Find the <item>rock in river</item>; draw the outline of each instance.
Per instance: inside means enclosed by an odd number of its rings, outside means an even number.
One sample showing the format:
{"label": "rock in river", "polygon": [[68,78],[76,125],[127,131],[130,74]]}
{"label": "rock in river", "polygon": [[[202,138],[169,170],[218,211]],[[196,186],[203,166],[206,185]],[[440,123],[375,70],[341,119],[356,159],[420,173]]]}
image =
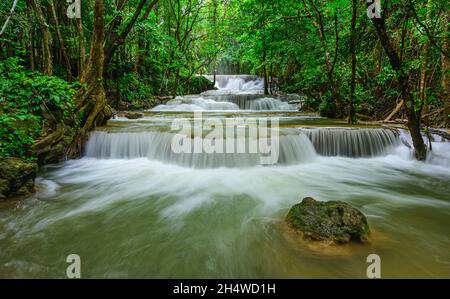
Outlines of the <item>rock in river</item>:
{"label": "rock in river", "polygon": [[127,112],[124,114],[126,118],[131,119],[138,119],[143,117],[143,114],[138,112]]}
{"label": "rock in river", "polygon": [[28,162],[20,159],[14,158],[4,158],[0,157],[0,199],[4,199],[9,197],[18,196],[22,196],[27,195],[34,192],[34,181],[36,176],[37,168],[38,168],[36,163]]}
{"label": "rock in river", "polygon": [[310,197],[303,199],[301,203],[294,205],[286,216],[286,220],[289,225],[303,234],[304,238],[312,240],[336,243],[345,243],[352,241],[366,242],[370,232],[366,217],[357,209],[344,202],[338,201],[319,202]]}

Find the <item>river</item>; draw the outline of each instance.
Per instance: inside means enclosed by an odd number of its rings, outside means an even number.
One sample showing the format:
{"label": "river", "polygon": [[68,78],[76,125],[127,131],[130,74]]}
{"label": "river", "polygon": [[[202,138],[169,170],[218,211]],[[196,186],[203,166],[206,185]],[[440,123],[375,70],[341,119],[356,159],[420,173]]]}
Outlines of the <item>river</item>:
{"label": "river", "polygon": [[[93,132],[86,144],[83,158],[46,166],[37,179],[38,192],[29,198],[0,206],[0,277],[65,278],[67,264],[66,257],[73,252],[81,257],[82,278],[366,278],[367,255],[374,253],[381,257],[381,270],[383,278],[450,278],[450,143],[433,135],[433,151],[426,164],[412,159],[409,133],[373,127],[349,128],[343,123],[300,112],[287,96],[274,97],[261,95],[262,83],[259,78],[248,76],[218,76],[218,89],[199,95],[179,97],[144,113],[144,118],[129,120],[120,116]],[[236,153],[214,153],[174,154],[170,145],[174,134],[171,130],[174,120],[183,119],[195,127],[194,113],[201,113],[203,118],[230,119],[259,119],[263,117],[276,117],[279,123],[279,160],[274,165],[259,165],[260,154]],[[370,245],[355,244],[318,249],[298,239],[284,224],[283,220],[290,207],[309,195],[319,200],[342,200],[358,208],[367,216],[372,232]]]}

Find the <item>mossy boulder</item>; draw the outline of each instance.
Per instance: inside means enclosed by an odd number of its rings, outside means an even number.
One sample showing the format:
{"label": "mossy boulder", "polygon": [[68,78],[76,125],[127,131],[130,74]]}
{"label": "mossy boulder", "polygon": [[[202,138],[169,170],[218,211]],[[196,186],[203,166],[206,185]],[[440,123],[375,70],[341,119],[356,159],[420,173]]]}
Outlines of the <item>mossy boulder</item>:
{"label": "mossy boulder", "polygon": [[30,162],[25,161],[17,158],[4,158],[0,157],[0,199],[6,199],[10,197],[19,196],[23,196],[28,195],[34,192],[34,182],[38,168],[36,163]]}
{"label": "mossy boulder", "polygon": [[325,241],[335,243],[346,243],[350,241],[367,242],[370,231],[366,217],[358,210],[345,202],[337,201],[319,202],[310,197],[303,199],[301,203],[294,205],[290,210],[286,217],[286,222],[295,229],[301,232],[305,239],[320,241]]}

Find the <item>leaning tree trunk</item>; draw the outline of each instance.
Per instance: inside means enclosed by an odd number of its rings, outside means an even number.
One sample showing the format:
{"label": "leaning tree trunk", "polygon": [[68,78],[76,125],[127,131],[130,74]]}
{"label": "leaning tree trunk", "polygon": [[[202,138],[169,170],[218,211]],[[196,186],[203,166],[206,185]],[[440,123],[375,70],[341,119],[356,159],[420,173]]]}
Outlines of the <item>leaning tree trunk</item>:
{"label": "leaning tree trunk", "polygon": [[4,24],[1,28],[0,31],[0,35],[2,35],[5,31],[12,15],[14,12],[18,2],[18,0],[14,0],[12,7],[8,15],[7,16],[6,20]]}
{"label": "leaning tree trunk", "polygon": [[[408,126],[412,139],[415,152],[415,156],[417,160],[426,160],[426,147],[421,135],[420,129],[421,115],[421,109],[416,110],[415,105],[414,98],[410,92],[409,87],[409,77],[403,68],[401,59],[394,48],[392,42],[387,33],[384,18],[371,18],[375,28],[381,44],[389,60],[392,67],[396,72],[400,91],[402,99],[403,99],[408,120]],[[370,7],[371,3],[367,2],[367,6]]]}

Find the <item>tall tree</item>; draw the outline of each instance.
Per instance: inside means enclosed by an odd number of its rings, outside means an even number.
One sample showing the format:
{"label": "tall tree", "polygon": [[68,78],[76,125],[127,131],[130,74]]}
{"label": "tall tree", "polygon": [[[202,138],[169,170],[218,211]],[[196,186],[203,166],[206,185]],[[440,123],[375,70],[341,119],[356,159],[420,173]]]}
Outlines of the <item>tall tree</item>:
{"label": "tall tree", "polygon": [[352,0],[352,14],[350,32],[350,42],[351,64],[351,75],[350,88],[349,119],[348,117],[349,124],[353,124],[355,121],[355,106],[354,108],[355,100],[356,74],[356,66],[357,62],[356,53],[356,31],[357,9],[357,0]]}
{"label": "tall tree", "polygon": [[[141,13],[141,12],[148,0],[141,0],[138,5],[132,17],[123,30],[118,34],[114,34],[110,39],[105,47],[105,67],[108,66],[115,52],[119,46],[124,44],[126,38],[137,21]],[[145,14],[148,15],[159,0],[153,0],[149,5],[146,10]]]}
{"label": "tall tree", "polygon": [[45,17],[41,8],[41,4],[39,0],[28,0],[33,8],[39,25],[42,36],[42,60],[41,69],[42,73],[48,75],[52,75],[53,71],[51,50],[51,42],[52,42],[50,30],[48,25],[45,19]]}
{"label": "tall tree", "polygon": [[307,0],[309,4],[312,8],[312,13],[309,9],[307,3],[303,0],[304,6],[307,10],[308,14],[317,30],[320,42],[323,48],[326,68],[326,72],[328,80],[328,85],[331,90],[334,103],[335,107],[332,112],[330,116],[334,117],[336,116],[338,117],[343,115],[342,105],[341,100],[341,96],[336,82],[334,76],[334,72],[338,54],[339,44],[338,21],[338,15],[337,6],[334,10],[333,16],[334,22],[335,49],[333,58],[331,58],[331,53],[328,44],[325,30],[325,26],[324,15],[322,11],[314,0]]}
{"label": "tall tree", "polygon": [[[444,119],[443,126],[450,127],[450,58],[442,53],[441,54],[441,74],[442,72],[441,85],[443,91],[442,95],[444,103],[443,118]],[[450,11],[445,11],[443,18],[443,22],[445,35],[444,36],[445,39],[444,44],[444,50],[446,53],[450,53]]]}
{"label": "tall tree", "polygon": [[[393,41],[389,36],[386,29],[385,20],[383,16],[378,17],[372,17],[371,20],[375,28],[381,44],[389,60],[391,66],[396,73],[400,93],[404,103],[404,105],[408,120],[408,127],[410,131],[415,151],[415,156],[417,160],[426,160],[427,152],[425,144],[421,135],[420,127],[421,123],[421,106],[418,110],[415,104],[414,98],[409,89],[409,75],[404,67],[401,59],[393,45]],[[372,2],[367,2],[367,8],[371,9]]]}
{"label": "tall tree", "polygon": [[78,115],[82,116],[82,122],[79,129],[74,138],[70,151],[70,156],[76,156],[81,152],[81,147],[87,136],[87,133],[91,130],[98,124],[103,124],[105,120],[105,115],[104,110],[106,106],[106,97],[103,80],[104,58],[104,51],[103,46],[105,38],[105,30],[104,21],[105,9],[104,0],[95,0],[94,11],[94,28],[92,33],[89,57],[86,67],[81,76],[80,83],[86,85],[86,88],[80,89],[75,97],[76,108]]}
{"label": "tall tree", "polygon": [[71,63],[67,52],[63,36],[60,29],[60,25],[56,11],[54,2],[55,1],[51,0],[49,2],[52,14],[55,24],[55,28],[60,46],[60,48],[66,67],[67,77],[69,82],[72,82],[73,79],[71,67]]}

